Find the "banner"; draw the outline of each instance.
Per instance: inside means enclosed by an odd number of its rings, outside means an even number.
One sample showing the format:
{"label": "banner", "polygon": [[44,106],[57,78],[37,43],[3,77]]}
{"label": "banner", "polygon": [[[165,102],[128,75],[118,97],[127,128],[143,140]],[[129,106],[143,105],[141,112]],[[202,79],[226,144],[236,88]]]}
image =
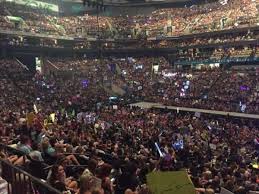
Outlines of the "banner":
{"label": "banner", "polygon": [[224,29],[225,26],[228,19],[229,18],[222,18],[220,21],[220,29]]}
{"label": "banner", "polygon": [[25,21],[20,17],[10,16],[6,16],[7,19],[11,22],[20,23],[21,21],[21,23]]}
{"label": "banner", "polygon": [[200,118],[201,114],[200,112],[195,112],[195,115],[194,116],[198,118]]}
{"label": "banner", "polygon": [[195,189],[186,171],[176,171],[174,172],[153,172],[148,174],[147,177],[147,184],[148,186],[151,190],[152,194],[196,194]]}
{"label": "banner", "polygon": [[252,166],[252,168],[259,170],[259,163],[253,163]]}
{"label": "banner", "polygon": [[28,113],[26,117],[27,121],[28,126],[29,125],[32,125],[36,116],[35,115],[33,112],[29,112],[31,113]]}
{"label": "banner", "polygon": [[43,9],[54,12],[59,12],[59,8],[58,5],[48,3],[34,0],[5,0],[6,2],[10,2],[21,5],[27,6],[32,8]]}
{"label": "banner", "polygon": [[49,116],[51,121],[54,123],[55,121],[55,113],[51,113]]}
{"label": "banner", "polygon": [[36,105],[34,103],[33,108],[35,113],[38,114],[38,110]]}

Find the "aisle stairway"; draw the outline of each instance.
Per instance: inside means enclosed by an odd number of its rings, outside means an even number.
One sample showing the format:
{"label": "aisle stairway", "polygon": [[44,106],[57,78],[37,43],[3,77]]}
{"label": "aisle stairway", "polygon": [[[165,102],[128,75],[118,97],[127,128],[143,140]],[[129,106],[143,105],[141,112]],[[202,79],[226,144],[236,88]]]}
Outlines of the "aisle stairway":
{"label": "aisle stairway", "polygon": [[119,86],[115,84],[112,84],[111,87],[111,89],[114,93],[119,95],[122,96],[126,93],[125,90],[124,90]]}
{"label": "aisle stairway", "polygon": [[103,85],[100,86],[104,89],[105,92],[111,96],[117,96],[117,94],[110,88],[112,87],[108,87],[108,86],[103,84]]}

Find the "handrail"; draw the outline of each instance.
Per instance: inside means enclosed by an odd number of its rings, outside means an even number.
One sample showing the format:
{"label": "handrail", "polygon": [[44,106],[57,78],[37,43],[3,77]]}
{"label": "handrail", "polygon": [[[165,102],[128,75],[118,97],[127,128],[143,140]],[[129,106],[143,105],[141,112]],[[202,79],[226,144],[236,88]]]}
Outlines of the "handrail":
{"label": "handrail", "polygon": [[67,165],[66,167],[72,168],[73,167],[78,168],[82,168],[82,167],[86,168],[90,166],[86,165]]}
{"label": "handrail", "polygon": [[[41,186],[48,191],[47,193],[52,192],[50,193],[57,194],[62,194],[61,192],[47,184],[41,180],[33,176],[17,167],[13,165],[7,161],[0,158],[0,162],[2,166],[3,164],[5,168],[1,168],[3,169],[2,173],[2,177],[7,179],[9,180],[5,180],[9,183],[8,184],[12,186],[12,188],[11,190],[15,190],[13,187],[15,187],[17,184],[16,180],[19,179],[18,182],[21,181],[27,180],[23,177],[27,177],[30,182],[28,184],[35,183],[38,185],[36,186]],[[29,193],[33,194],[34,193],[33,191],[29,191]],[[5,170],[7,173],[7,178],[5,176]],[[29,186],[25,184],[24,186],[27,188]],[[19,189],[21,189],[20,186],[22,185],[18,185]],[[12,191],[8,193],[11,194],[12,194]],[[11,169],[6,169],[9,168]],[[18,173],[18,178],[17,176]],[[21,176],[22,175],[24,176]],[[24,178],[21,178],[22,177]]]}
{"label": "handrail", "polygon": [[19,150],[8,145],[6,145],[2,143],[0,143],[0,148],[2,148],[7,151],[11,151],[12,152],[17,153],[22,156],[23,156],[27,155],[23,152]]}
{"label": "handrail", "polygon": [[[79,167],[77,168],[82,167],[88,168],[87,167],[89,166],[87,165],[66,165],[66,167]],[[52,165],[45,167],[44,170],[47,170],[52,168],[54,166]]]}
{"label": "handrail", "polygon": [[28,71],[29,71],[28,67],[22,63],[19,59],[15,58],[17,62],[20,66]]}
{"label": "handrail", "polygon": [[61,69],[58,67],[49,60],[47,60],[48,63],[57,70]]}

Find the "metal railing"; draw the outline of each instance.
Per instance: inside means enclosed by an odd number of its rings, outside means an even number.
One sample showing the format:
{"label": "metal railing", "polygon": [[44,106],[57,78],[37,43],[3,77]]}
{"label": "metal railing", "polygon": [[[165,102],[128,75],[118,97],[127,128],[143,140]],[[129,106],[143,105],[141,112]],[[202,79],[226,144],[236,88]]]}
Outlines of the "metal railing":
{"label": "metal railing", "polygon": [[34,177],[28,173],[17,167],[5,160],[1,159],[0,160],[2,172],[1,175],[4,180],[7,181],[8,185],[7,190],[8,190],[8,194],[62,194],[61,192],[52,187],[48,184],[42,180]]}
{"label": "metal railing", "polygon": [[0,143],[0,149],[4,152],[10,154],[22,156],[26,155],[25,153],[15,148],[5,144],[4,143]]}

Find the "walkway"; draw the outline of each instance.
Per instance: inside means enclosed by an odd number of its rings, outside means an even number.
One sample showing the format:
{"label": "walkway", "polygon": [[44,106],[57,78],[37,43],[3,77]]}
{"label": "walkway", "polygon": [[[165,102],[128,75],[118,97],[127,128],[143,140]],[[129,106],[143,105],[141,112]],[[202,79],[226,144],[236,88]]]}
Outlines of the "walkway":
{"label": "walkway", "polygon": [[253,114],[240,113],[234,112],[227,112],[223,111],[209,110],[204,109],[190,108],[185,107],[167,106],[163,105],[159,103],[141,102],[137,102],[139,103],[134,103],[130,105],[132,106],[136,106],[144,108],[165,108],[173,110],[183,111],[194,112],[199,114],[200,113],[212,114],[223,115],[227,115],[231,116],[236,117],[248,118],[259,119],[259,115]]}

